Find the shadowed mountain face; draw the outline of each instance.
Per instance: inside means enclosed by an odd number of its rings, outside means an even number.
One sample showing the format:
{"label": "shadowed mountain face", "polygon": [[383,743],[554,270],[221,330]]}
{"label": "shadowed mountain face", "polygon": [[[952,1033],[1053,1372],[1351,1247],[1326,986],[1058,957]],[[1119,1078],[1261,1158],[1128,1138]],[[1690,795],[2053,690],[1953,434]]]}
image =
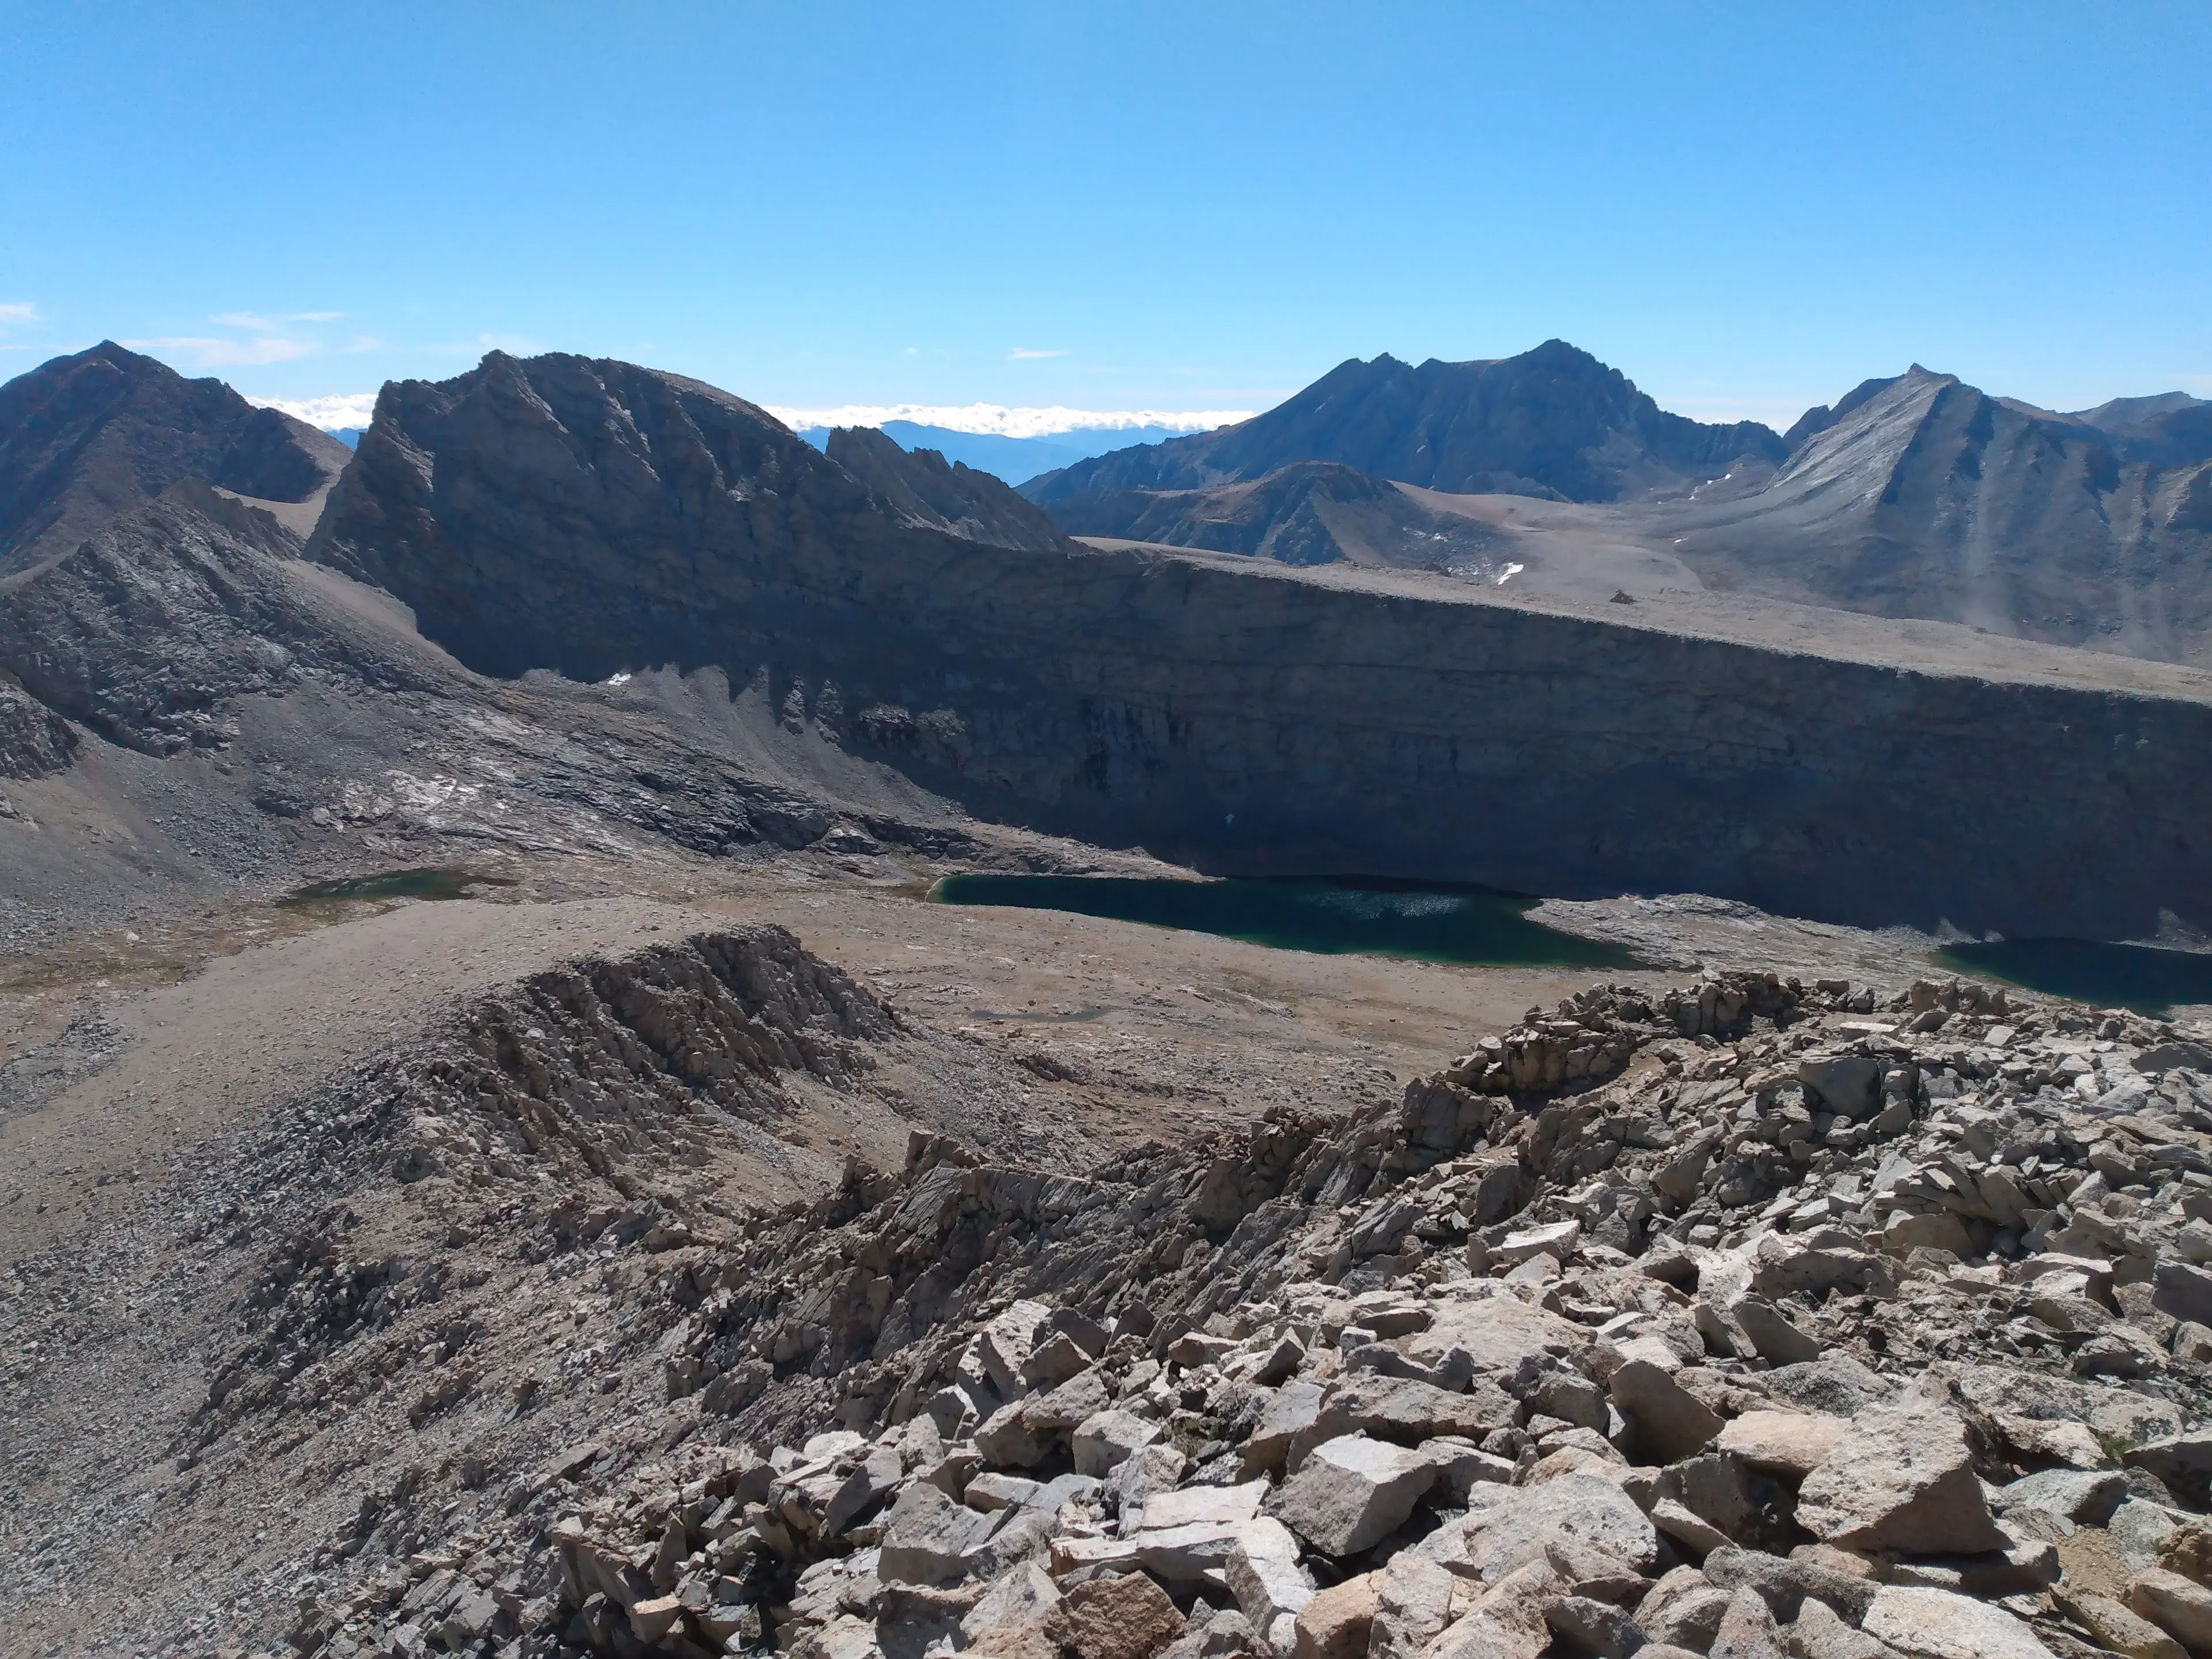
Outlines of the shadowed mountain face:
{"label": "shadowed mountain face", "polygon": [[[309,548],[310,556],[407,598],[426,633],[483,672],[508,677],[544,666],[583,680],[663,664],[728,665],[822,578],[827,550],[889,563],[952,545],[1068,547],[1040,516],[991,476],[904,453],[877,434],[847,434],[839,447],[882,494],[752,404],[702,383],[620,362],[551,354],[523,362],[495,351],[474,371],[449,382],[391,382]],[[956,514],[978,538],[951,529]]]}
{"label": "shadowed mountain face", "polygon": [[182,478],[195,477],[247,496],[283,502],[302,502],[324,489],[350,458],[345,445],[276,410],[256,408],[219,380],[187,380],[163,364],[107,341],[82,353],[55,359],[0,387],[0,575],[65,553],[115,517],[155,498]]}
{"label": "shadowed mountain face", "polygon": [[[1013,520],[974,473],[969,505],[934,495],[957,470],[887,471],[872,487],[738,398],[621,362],[495,356],[455,381],[392,385],[308,550],[413,606],[424,632],[476,669],[508,677],[549,666],[576,679],[656,667],[712,668],[843,757],[886,764],[976,815],[1153,851],[1225,874],[1339,871],[1477,881],[1537,893],[1701,890],[1820,917],[2122,937],[2154,932],[2160,909],[2201,910],[2206,788],[2170,760],[2212,743],[2212,702],[2193,679],[2142,696],[1916,671],[1642,625],[1484,601],[1486,589],[1194,556],[1007,546],[932,525]],[[1285,488],[1319,519],[1389,501],[1319,468]],[[893,461],[856,434],[849,458],[866,471]]]}
{"label": "shadowed mountain face", "polygon": [[2064,417],[2094,428],[2110,436],[2124,460],[2142,462],[2160,468],[2191,466],[2212,459],[2212,402],[2177,392],[2149,397],[2112,399],[2098,407]]}
{"label": "shadowed mountain face", "polygon": [[1022,491],[1065,523],[1087,511],[1085,498],[1129,489],[1186,489],[1258,478],[1294,461],[1332,461],[1385,478],[1453,493],[1503,492],[1577,501],[1605,501],[1672,490],[1726,473],[1740,457],[1776,465],[1787,452],[1775,433],[1753,422],[1709,426],[1665,412],[1624,376],[1586,353],[1555,339],[1514,358],[1462,363],[1349,361],[1273,410],[1237,425],[1157,445],[1120,450],[1029,482]]}
{"label": "shadowed mountain face", "polygon": [[942,453],[928,449],[906,450],[880,429],[833,428],[826,445],[827,456],[872,492],[893,514],[911,526],[937,530],[997,546],[1056,551],[1065,549],[1066,537],[1041,510],[1012,492],[997,477],[958,463],[948,464]]}

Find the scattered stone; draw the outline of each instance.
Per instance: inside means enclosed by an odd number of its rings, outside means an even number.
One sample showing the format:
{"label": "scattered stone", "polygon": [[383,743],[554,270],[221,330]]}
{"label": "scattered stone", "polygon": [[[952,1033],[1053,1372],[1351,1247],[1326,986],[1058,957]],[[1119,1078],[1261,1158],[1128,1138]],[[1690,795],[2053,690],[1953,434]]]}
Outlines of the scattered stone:
{"label": "scattered stone", "polygon": [[2009,1541],[1991,1520],[1974,1470],[1966,1424],[1947,1408],[1917,1401],[1897,1406],[1869,1407],[1860,1413],[1800,1488],[1797,1522],[1824,1540],[1849,1547],[1928,1553],[2000,1550]]}

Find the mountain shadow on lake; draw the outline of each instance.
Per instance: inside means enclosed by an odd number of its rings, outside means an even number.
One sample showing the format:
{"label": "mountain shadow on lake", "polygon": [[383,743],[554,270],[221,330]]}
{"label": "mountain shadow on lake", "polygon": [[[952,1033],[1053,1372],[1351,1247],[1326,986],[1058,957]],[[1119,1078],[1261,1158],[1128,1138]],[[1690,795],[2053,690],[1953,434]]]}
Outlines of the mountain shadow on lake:
{"label": "mountain shadow on lake", "polygon": [[1954,970],[1997,978],[2033,991],[2086,1002],[2100,1008],[2123,1007],[2154,1018],[2162,1018],[2176,1005],[2212,1004],[2212,955],[2140,945],[2060,939],[2028,939],[1951,945],[1937,953],[1939,962]]}
{"label": "mountain shadow on lake", "polygon": [[1201,881],[1133,878],[974,874],[945,878],[930,890],[934,902],[1050,909],[1220,935],[1273,946],[1321,953],[1364,953],[1471,965],[1608,969],[1639,966],[1626,949],[1563,933],[1527,919],[1538,900],[1485,889],[1345,879],[1238,879]]}

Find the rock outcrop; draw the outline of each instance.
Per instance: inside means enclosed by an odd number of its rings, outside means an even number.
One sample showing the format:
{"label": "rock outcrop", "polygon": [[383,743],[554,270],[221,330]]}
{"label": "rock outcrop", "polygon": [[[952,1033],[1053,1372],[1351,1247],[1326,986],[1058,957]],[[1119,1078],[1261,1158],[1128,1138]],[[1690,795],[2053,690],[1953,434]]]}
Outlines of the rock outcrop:
{"label": "rock outcrop", "polygon": [[2196,919],[2212,890],[2212,776],[2194,758],[2212,750],[2212,701],[2185,675],[2153,695],[1908,670],[1662,631],[1622,606],[1605,622],[1214,557],[1009,550],[901,521],[848,474],[745,403],[695,383],[617,363],[495,355],[455,381],[392,385],[309,551],[414,606],[424,633],[487,674],[550,668],[583,681],[659,665],[720,668],[855,754],[885,761],[977,813],[1235,873],[1343,871],[1468,880],[1554,895],[1691,890],[1831,920],[2107,939],[2154,935],[2164,910]]}

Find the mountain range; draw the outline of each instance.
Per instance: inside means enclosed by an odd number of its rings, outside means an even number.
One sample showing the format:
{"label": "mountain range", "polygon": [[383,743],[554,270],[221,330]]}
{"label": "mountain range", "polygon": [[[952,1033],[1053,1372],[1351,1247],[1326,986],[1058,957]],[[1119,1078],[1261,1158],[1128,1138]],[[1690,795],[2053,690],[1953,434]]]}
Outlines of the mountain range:
{"label": "mountain range", "polygon": [[[1162,442],[1184,434],[1180,428],[1164,426],[1079,428],[1030,437],[972,432],[903,420],[888,420],[878,428],[906,450],[932,449],[951,461],[992,472],[1003,480],[1015,483],[1129,445]],[[832,427],[817,425],[796,428],[799,435],[818,448],[826,448]]]}
{"label": "mountain range", "polygon": [[[1333,870],[1570,895],[1692,890],[1832,920],[2139,938],[2203,909],[2203,778],[2175,765],[2205,747],[2212,685],[2191,672],[1698,588],[1624,605],[1544,589],[1547,569],[1639,580],[1638,561],[1759,568],[1753,501],[1790,500],[1813,526],[1928,512],[1923,495],[1869,493],[1853,471],[1908,422],[1980,447],[1982,478],[2036,475],[2054,502],[2088,486],[2049,464],[2111,438],[2098,426],[2025,414],[1923,374],[1889,382],[1770,465],[1775,434],[1659,419],[1611,374],[1583,376],[1620,420],[1595,459],[1553,446],[1552,496],[1472,495],[1395,482],[1340,461],[1290,462],[1190,492],[1129,489],[1139,538],[1078,539],[993,475],[856,428],[814,448],[758,407],[701,381],[612,360],[494,354],[453,380],[392,382],[334,480],[335,444],[106,345],[21,376],[0,399],[17,534],[0,591],[0,762],[19,817],[215,825],[226,857],[282,864],[319,844],[298,821],[385,823],[529,846],[615,845],[645,833],[698,853],[764,841],[809,846],[835,828],[916,847],[976,847],[992,823],[1248,875]],[[46,836],[24,842],[13,878],[126,891],[151,868],[208,867]],[[1559,483],[1597,477],[1605,489],[1727,468],[1681,501],[1564,501]],[[1590,515],[1684,514],[1683,553],[1657,554]],[[2193,405],[2113,416],[2132,442],[2169,446]],[[1928,443],[1887,476],[1958,483],[1958,453]],[[2107,496],[2150,465],[2114,459]],[[1492,441],[1474,428],[1449,441],[1463,458]],[[146,791],[184,793],[195,805],[150,809]]]}
{"label": "mountain range", "polygon": [[1887,617],[1956,623],[2014,637],[2191,663],[2212,659],[2212,404],[2180,392],[2123,399],[2069,415],[1991,395],[1923,368],[1864,382],[1833,405],[1811,410],[1784,435],[1752,422],[1710,427],[1666,413],[1616,371],[1555,340],[1516,358],[1463,364],[1348,362],[1267,415],[1206,434],[1116,451],[1028,482],[1021,489],[1073,536],[1255,553],[1301,564],[1335,562],[1416,567],[1568,597],[1643,599],[1663,592],[1735,592]]}
{"label": "mountain range", "polygon": [[[1214,537],[1216,550],[1071,535],[988,471],[868,428],[816,447],[744,398],[609,359],[497,353],[442,381],[398,381],[344,455],[231,393],[106,344],[0,387],[0,1619],[21,1654],[292,1653],[302,1659],[1536,1659],[1540,1653],[2071,1655],[2180,1646],[2087,1583],[2117,1590],[2147,1560],[2202,1571],[2211,1030],[1954,978],[1932,947],[1956,930],[2172,942],[2212,923],[2212,672],[1702,588],[1685,559],[1749,563],[1762,494],[1861,535],[1950,510],[1991,477],[2030,504],[2114,497],[2188,448],[2191,404],[2049,417],[1910,374],[1826,412],[1777,462],[1728,428],[1683,433],[1599,376],[1589,454],[1468,431],[1542,495],[1398,483],[1348,461],[1295,459],[1202,484],[1118,487],[1143,537]],[[1326,955],[1070,912],[969,902],[994,874],[1380,878],[1331,888],[1360,915],[1512,916],[1502,951],[1525,966]],[[1530,578],[1650,567],[1694,585],[1628,603],[1546,592]],[[2144,1568],[2130,1595],[2182,1635],[2203,1598],[2192,1577]],[[1631,518],[1664,508],[1745,546],[1655,551]]]}

